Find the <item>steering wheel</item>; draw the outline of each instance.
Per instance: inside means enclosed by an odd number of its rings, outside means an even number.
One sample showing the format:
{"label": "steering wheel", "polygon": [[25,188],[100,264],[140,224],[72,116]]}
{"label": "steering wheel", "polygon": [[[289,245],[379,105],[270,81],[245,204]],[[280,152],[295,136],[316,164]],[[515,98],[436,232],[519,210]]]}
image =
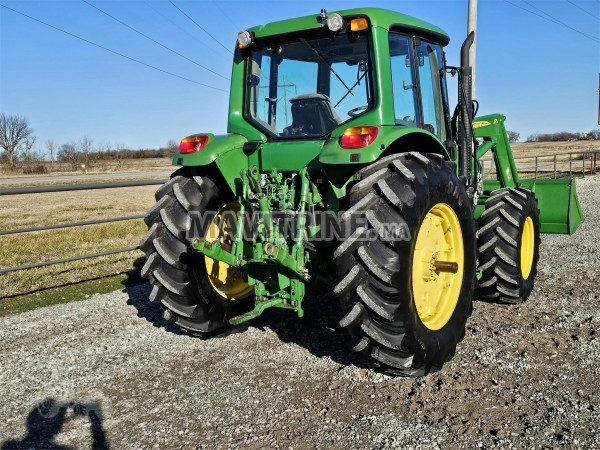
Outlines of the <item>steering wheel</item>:
{"label": "steering wheel", "polygon": [[366,110],[369,107],[366,105],[364,106],[362,106],[354,108],[348,111],[347,113],[350,117],[354,117],[356,116],[362,111]]}

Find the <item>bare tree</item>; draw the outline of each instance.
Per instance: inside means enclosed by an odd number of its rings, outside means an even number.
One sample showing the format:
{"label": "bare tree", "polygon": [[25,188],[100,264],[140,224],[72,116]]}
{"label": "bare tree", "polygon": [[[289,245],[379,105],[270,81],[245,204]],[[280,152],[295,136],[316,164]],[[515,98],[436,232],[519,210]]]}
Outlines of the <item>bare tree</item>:
{"label": "bare tree", "polygon": [[172,156],[177,152],[179,148],[179,144],[176,140],[172,139],[167,142],[167,147],[166,147],[168,154],[167,156],[171,157]]}
{"label": "bare tree", "polygon": [[62,144],[58,151],[57,157],[59,161],[62,161],[70,164],[73,170],[78,170],[78,153],[73,143],[69,144]]}
{"label": "bare tree", "polygon": [[513,143],[518,141],[520,137],[520,133],[513,131],[507,131],[508,139],[509,137],[509,142]]}
{"label": "bare tree", "polygon": [[55,143],[52,139],[49,139],[45,141],[45,145],[49,155],[51,163],[52,162],[53,163],[55,159],[55,155],[56,149],[57,147]]}
{"label": "bare tree", "polygon": [[593,140],[600,140],[600,129],[594,129],[596,130],[591,130],[588,134],[589,138]]}
{"label": "bare tree", "polygon": [[84,155],[88,155],[93,149],[93,144],[92,140],[89,136],[85,135],[80,138],[80,139],[78,143],[79,151],[83,153]]}
{"label": "bare tree", "polygon": [[3,150],[10,165],[14,168],[16,163],[17,151],[24,141],[27,138],[34,132],[29,126],[29,122],[27,118],[17,116],[9,115],[2,113],[0,116],[0,146]]}
{"label": "bare tree", "polygon": [[25,137],[22,144],[22,148],[24,159],[26,162],[30,162],[32,160],[32,156],[31,152],[36,140],[36,136],[28,135],[30,136]]}

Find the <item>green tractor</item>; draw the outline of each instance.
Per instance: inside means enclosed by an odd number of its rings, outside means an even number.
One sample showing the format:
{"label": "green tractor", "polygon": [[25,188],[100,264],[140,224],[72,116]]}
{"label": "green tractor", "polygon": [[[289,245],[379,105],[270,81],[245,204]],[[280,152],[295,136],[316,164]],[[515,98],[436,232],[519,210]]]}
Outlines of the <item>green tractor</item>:
{"label": "green tractor", "polygon": [[[461,67],[447,67],[443,49],[450,37],[438,27],[402,14],[373,7],[317,14],[251,28],[238,34],[232,72],[227,135],[197,134],[184,138],[172,163],[180,167],[156,193],[157,202],[144,219],[150,229],[140,244],[147,257],[142,273],[152,284],[150,299],[163,305],[165,318],[194,333],[211,336],[255,318],[268,308],[285,308],[302,317],[306,292],[332,290],[343,312],[338,324],[349,331],[351,350],[360,354],[365,365],[396,375],[419,376],[438,370],[454,355],[472,310],[473,297],[514,305],[525,301],[533,289],[541,232],[573,233],[583,220],[573,180],[519,180],[501,114],[474,118],[476,103],[471,100],[471,68],[467,57],[473,34],[461,46]],[[458,75],[459,103],[453,111],[448,104],[446,74]],[[495,177],[483,176],[480,158],[491,151],[496,169]]]}

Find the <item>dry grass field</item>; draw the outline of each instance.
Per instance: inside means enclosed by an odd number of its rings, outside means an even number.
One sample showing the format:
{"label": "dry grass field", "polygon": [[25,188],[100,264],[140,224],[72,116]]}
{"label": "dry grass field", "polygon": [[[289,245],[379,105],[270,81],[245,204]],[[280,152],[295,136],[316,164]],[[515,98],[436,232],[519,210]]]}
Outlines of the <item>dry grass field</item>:
{"label": "dry grass field", "polygon": [[[556,175],[557,179],[570,176],[574,177],[600,172],[600,141],[574,141],[572,142],[545,142],[513,143],[511,146],[519,173],[523,179],[528,178],[552,178]],[[483,157],[484,173],[490,178],[495,178],[495,169],[492,156],[488,154]],[[580,153],[597,151],[595,158],[588,154],[584,160]]]}
{"label": "dry grass field", "polygon": [[[158,186],[144,186],[140,187],[6,196],[0,196],[0,231],[30,227],[52,225],[71,222],[143,214],[154,202],[154,192]],[[0,268],[129,247],[137,245],[146,228],[142,219],[129,221],[12,235],[0,236]],[[0,299],[42,289],[119,273],[131,270],[135,261],[142,255],[140,251],[131,252],[0,275]]]}
{"label": "dry grass field", "polygon": [[515,157],[528,156],[545,155],[557,153],[576,152],[581,152],[593,150],[600,150],[600,141],[596,140],[592,140],[588,141],[551,142],[534,142],[516,143],[510,144]]}

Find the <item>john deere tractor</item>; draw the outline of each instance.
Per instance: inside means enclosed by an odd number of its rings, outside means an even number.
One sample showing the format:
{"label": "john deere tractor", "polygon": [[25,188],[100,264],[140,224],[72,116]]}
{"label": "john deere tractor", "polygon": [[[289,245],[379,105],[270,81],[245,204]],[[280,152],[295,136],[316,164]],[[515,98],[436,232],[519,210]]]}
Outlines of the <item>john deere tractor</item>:
{"label": "john deere tractor", "polygon": [[[520,180],[504,126],[505,116],[497,114],[473,118],[477,104],[471,100],[471,69],[468,56],[473,34],[462,44],[460,68],[446,65],[444,49],[450,37],[435,25],[392,11],[368,8],[316,14],[251,28],[238,34],[232,69],[227,135],[195,134],[183,139],[172,163],[180,167],[156,193],[157,202],[144,219],[150,229],[140,243],[147,257],[142,273],[152,284],[150,299],[163,305],[165,318],[195,333],[210,336],[252,320],[269,308],[285,308],[303,317],[303,301],[309,290],[331,291],[342,307],[339,324],[348,331],[351,350],[360,354],[366,365],[394,374],[417,377],[439,369],[455,354],[457,344],[464,336],[474,297],[502,303],[520,304],[530,295],[536,275],[541,232],[573,233],[583,220],[573,180]],[[447,74],[458,77],[458,106],[451,110],[448,99]],[[496,173],[483,174],[481,158],[491,151]]]}

